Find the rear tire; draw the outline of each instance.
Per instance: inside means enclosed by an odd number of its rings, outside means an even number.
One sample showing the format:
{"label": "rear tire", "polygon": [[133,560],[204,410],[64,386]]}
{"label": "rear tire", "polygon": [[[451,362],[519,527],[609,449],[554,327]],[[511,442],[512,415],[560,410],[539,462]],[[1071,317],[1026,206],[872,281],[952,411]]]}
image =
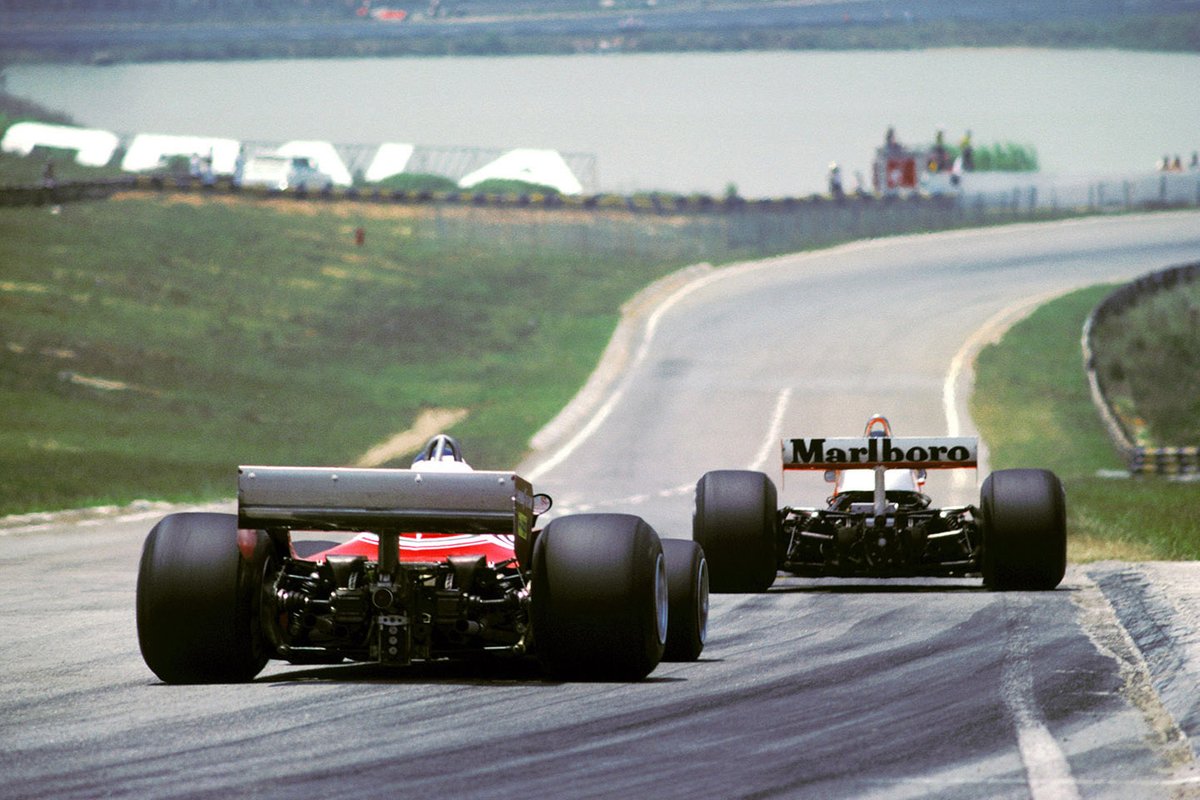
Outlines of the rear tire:
{"label": "rear tire", "polygon": [[253,679],[268,661],[268,647],[263,637],[259,617],[260,595],[269,549],[267,536],[261,532],[254,533],[252,556],[248,561],[239,551],[237,517],[231,514],[201,513],[180,513],[166,516],[150,532],[144,544],[137,582],[137,625],[139,644],[146,664],[164,682],[181,684],[243,682]]}
{"label": "rear tire", "polygon": [[693,539],[701,545],[709,564],[711,591],[719,593],[756,593],[766,591],[775,580],[777,569],[775,546],[778,523],[777,492],[774,484],[764,473],[742,470],[720,470],[707,473],[697,482],[693,523]]}
{"label": "rear tire", "polygon": [[703,549],[694,541],[682,539],[662,539],[662,544],[665,560],[669,601],[668,632],[663,660],[671,662],[696,661],[699,657],[706,641],[709,603],[709,584],[707,564]]}
{"label": "rear tire", "polygon": [[532,568],[531,613],[537,656],[548,676],[563,679],[634,681],[648,676],[662,658],[667,637],[668,593],[663,547],[655,531],[639,517],[621,514],[582,514],[557,518],[548,524],[535,542]]}
{"label": "rear tire", "polygon": [[1011,469],[993,472],[982,484],[980,501],[982,537],[981,569],[985,586],[997,590],[1052,590],[1061,582],[1066,570],[1066,512],[1065,493],[1059,479],[1050,471],[1038,469]]}

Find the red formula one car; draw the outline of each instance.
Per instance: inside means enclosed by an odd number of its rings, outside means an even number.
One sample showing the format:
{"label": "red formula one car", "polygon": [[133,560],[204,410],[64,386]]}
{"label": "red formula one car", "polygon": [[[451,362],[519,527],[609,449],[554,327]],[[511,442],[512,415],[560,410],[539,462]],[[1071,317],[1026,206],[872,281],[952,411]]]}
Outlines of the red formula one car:
{"label": "red formula one car", "polygon": [[876,415],[868,421],[863,438],[795,438],[782,441],[782,470],[822,470],[835,489],[824,507],[778,507],[776,485],[763,473],[738,469],[707,472],[697,484],[692,538],[703,546],[710,568],[713,592],[760,592],[771,586],[780,571],[807,577],[854,577],[981,576],[989,589],[1053,590],[1064,577],[1066,562],[1066,503],[1062,484],[1052,472],[1040,469],[1008,469],[993,472],[982,484],[979,505],[936,507],[923,491],[927,469],[974,469],[977,465],[977,440],[972,437],[893,438],[888,420]]}
{"label": "red formula one car", "polygon": [[[639,517],[622,514],[583,514],[560,517],[538,530],[535,521],[551,504],[516,473],[472,470],[450,436],[432,439],[410,469],[346,469],[299,467],[240,467],[237,514],[183,513],[168,515],[151,530],[144,545],[137,586],[137,626],[143,658],[154,673],[169,684],[252,680],[272,657],[295,664],[331,664],[349,661],[398,665],[455,659],[535,656],[549,676],[565,678],[637,681],[663,660],[695,660],[707,636],[708,567],[701,547],[691,540],[662,539]],[[311,532],[342,532],[353,536],[344,542],[314,542]]]}

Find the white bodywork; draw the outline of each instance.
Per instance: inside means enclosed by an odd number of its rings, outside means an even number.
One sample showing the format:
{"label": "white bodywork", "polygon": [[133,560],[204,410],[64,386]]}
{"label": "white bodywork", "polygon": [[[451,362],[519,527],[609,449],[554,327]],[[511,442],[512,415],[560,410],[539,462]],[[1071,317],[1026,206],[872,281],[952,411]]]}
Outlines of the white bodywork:
{"label": "white bodywork", "polygon": [[893,438],[889,422],[882,415],[875,415],[866,424],[862,438],[794,438],[781,441],[783,470],[826,470],[826,480],[835,484],[833,498],[848,492],[871,493],[876,516],[886,513],[888,492],[921,492],[927,469],[977,468],[978,440],[974,437],[943,437]]}

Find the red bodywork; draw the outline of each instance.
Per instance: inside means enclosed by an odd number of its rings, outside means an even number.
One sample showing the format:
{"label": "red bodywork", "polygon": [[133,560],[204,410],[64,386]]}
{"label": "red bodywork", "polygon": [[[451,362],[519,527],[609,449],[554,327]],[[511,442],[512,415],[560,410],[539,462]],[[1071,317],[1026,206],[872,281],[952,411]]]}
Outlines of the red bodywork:
{"label": "red bodywork", "polygon": [[[514,536],[497,534],[451,534],[407,533],[399,535],[399,557],[402,562],[435,563],[444,561],[451,556],[471,556],[484,555],[489,566],[515,559]],[[378,560],[378,536],[373,533],[360,533],[348,541],[312,555],[311,560],[323,561],[327,555],[346,555],[363,556],[372,561]]]}

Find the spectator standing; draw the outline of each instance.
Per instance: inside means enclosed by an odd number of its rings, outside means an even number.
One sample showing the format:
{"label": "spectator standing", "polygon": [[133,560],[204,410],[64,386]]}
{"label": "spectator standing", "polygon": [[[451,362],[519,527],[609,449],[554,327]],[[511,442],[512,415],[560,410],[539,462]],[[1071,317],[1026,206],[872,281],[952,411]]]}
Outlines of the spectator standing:
{"label": "spectator standing", "polygon": [[972,135],[971,131],[967,130],[960,143],[960,155],[962,160],[961,165],[962,171],[974,171],[974,165]]}
{"label": "spectator standing", "polygon": [[829,191],[834,200],[839,202],[843,201],[845,196],[840,167],[836,162],[832,162],[829,167],[828,179],[829,183]]}
{"label": "spectator standing", "polygon": [[234,172],[232,180],[234,186],[239,187],[241,186],[245,165],[245,150],[244,145],[239,147],[238,153],[235,160]]}
{"label": "spectator standing", "polygon": [[948,167],[948,159],[947,150],[945,146],[945,135],[943,129],[938,129],[936,133],[933,149],[928,159],[928,171],[932,173],[942,172]]}
{"label": "spectator standing", "polygon": [[894,126],[889,126],[885,135],[885,144],[886,156],[893,157],[899,154],[902,148],[896,137]]}
{"label": "spectator standing", "polygon": [[212,186],[215,182],[215,174],[213,168],[214,155],[211,148],[209,152],[202,161],[202,181],[205,186]]}

